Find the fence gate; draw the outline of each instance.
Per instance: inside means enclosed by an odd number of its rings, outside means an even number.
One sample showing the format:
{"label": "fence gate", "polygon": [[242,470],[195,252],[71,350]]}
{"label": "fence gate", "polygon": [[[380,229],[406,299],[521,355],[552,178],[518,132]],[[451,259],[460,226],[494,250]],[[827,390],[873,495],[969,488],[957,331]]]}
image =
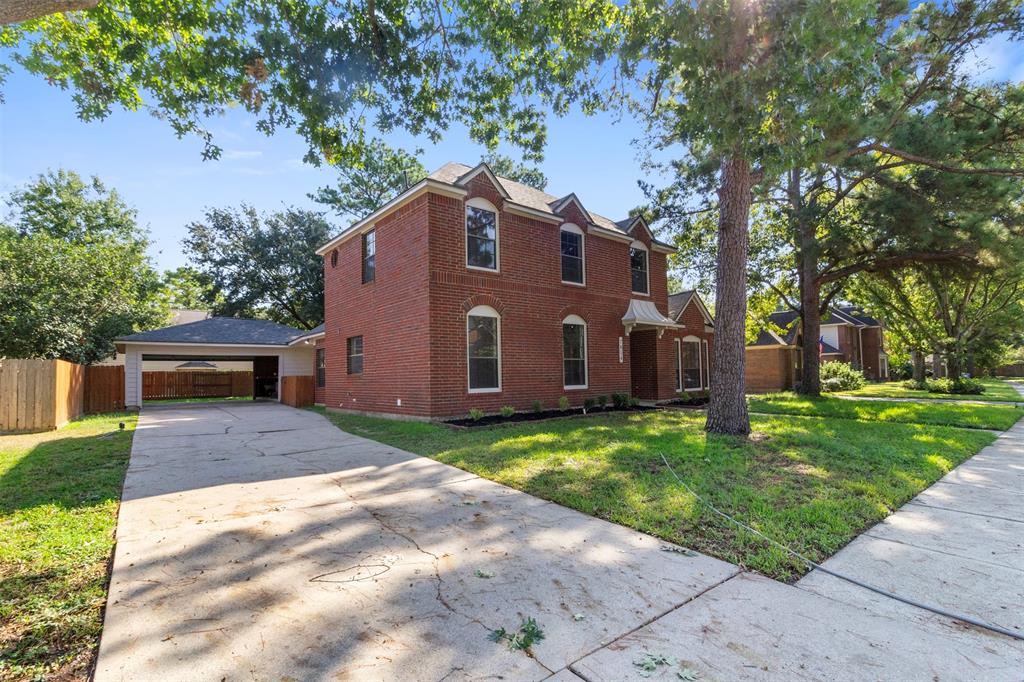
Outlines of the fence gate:
{"label": "fence gate", "polygon": [[252,395],[252,372],[179,372],[146,371],[142,372],[142,400],[165,400],[190,398],[241,397]]}

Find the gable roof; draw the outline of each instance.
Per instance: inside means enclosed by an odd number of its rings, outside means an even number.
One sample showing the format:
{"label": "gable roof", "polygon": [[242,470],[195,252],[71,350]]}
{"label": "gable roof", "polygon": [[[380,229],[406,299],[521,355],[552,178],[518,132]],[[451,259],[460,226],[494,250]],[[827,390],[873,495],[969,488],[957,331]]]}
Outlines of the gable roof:
{"label": "gable roof", "polygon": [[[465,184],[478,175],[484,174],[506,200],[512,204],[511,210],[517,209],[529,215],[561,222],[560,211],[571,201],[575,201],[597,232],[603,235],[628,240],[631,236],[627,227],[620,227],[620,223],[627,223],[630,228],[637,218],[617,222],[585,209],[574,193],[560,198],[511,179],[495,175],[485,162],[473,167],[455,162],[449,162],[430,174],[420,182],[402,192],[378,210],[358,221],[316,250],[316,254],[322,255],[352,234],[394,209],[403,202],[428,189],[453,193],[457,196],[465,194]],[[675,252],[675,246],[652,239],[652,243],[662,251]]]}
{"label": "gable roof", "polygon": [[209,319],[142,332],[121,337],[114,341],[133,343],[171,343],[194,344],[286,346],[292,341],[303,337],[311,333],[271,321],[239,318],[214,317]]}
{"label": "gable roof", "polygon": [[188,361],[176,366],[175,369],[217,369],[217,365],[213,363],[205,361]]}
{"label": "gable roof", "polygon": [[881,326],[881,322],[877,319],[867,314],[860,306],[852,305],[844,305],[836,307],[841,313],[855,320],[863,326],[874,327]]}
{"label": "gable roof", "polygon": [[669,309],[669,315],[674,321],[678,321],[682,313],[691,302],[695,301],[698,306],[707,325],[713,326],[714,320],[699,294],[694,290],[688,290],[669,295],[668,299]]}

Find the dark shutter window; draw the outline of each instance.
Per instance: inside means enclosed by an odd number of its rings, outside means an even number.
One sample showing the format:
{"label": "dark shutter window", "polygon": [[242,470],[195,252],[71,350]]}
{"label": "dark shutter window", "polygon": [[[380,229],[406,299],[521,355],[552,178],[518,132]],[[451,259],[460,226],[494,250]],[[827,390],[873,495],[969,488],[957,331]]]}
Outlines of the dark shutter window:
{"label": "dark shutter window", "polygon": [[582,284],[584,280],[583,259],[583,235],[568,231],[561,231],[561,259],[562,281]]}
{"label": "dark shutter window", "polygon": [[637,248],[630,248],[630,262],[633,292],[647,294],[648,292],[648,255],[646,250]]}
{"label": "dark shutter window", "polygon": [[330,260],[332,268],[336,267],[338,262],[338,250],[334,249],[331,253]]}
{"label": "dark shutter window", "polygon": [[363,336],[356,336],[347,338],[347,374],[361,374],[363,371]]}
{"label": "dark shutter window", "polygon": [[372,230],[362,235],[362,283],[374,282],[375,278],[375,231]]}
{"label": "dark shutter window", "polygon": [[477,207],[469,206],[466,213],[467,257],[468,266],[497,270],[497,218],[494,212]]}
{"label": "dark shutter window", "polygon": [[682,349],[683,389],[697,389],[701,388],[700,352],[700,346],[699,342],[682,342]]}
{"label": "dark shutter window", "polygon": [[316,385],[319,389],[325,387],[325,348],[318,348],[316,351]]}
{"label": "dark shutter window", "polygon": [[682,390],[682,371],[681,342],[677,339],[675,342],[675,352],[676,356],[675,369],[675,383],[677,391]]}
{"label": "dark shutter window", "polygon": [[571,323],[563,323],[563,345],[564,383],[565,387],[577,387],[586,386],[587,382],[586,371],[586,337],[584,325]]}
{"label": "dark shutter window", "polygon": [[499,340],[498,321],[496,317],[470,315],[468,319],[467,332],[469,372],[469,389],[476,390],[496,389],[500,387],[499,354]]}

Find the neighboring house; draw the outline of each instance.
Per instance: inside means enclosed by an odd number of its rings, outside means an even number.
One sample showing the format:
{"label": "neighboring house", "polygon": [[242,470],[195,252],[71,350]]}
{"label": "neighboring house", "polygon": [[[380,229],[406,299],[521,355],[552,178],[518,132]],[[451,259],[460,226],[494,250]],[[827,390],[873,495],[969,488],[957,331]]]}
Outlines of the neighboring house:
{"label": "neighboring house", "polygon": [[493,174],[485,163],[472,167],[450,162],[317,250],[325,262],[325,336],[316,345],[316,400],[329,408],[420,417],[442,417],[466,414],[472,407],[493,412],[506,405],[528,411],[536,400],[550,408],[564,395],[576,406],[587,398],[624,392],[648,401],[672,398],[680,391],[707,388],[713,339],[713,320],[696,293],[668,296],[665,258],[676,249],[656,239],[642,217],[614,221],[588,211],[574,193],[559,198]]}
{"label": "neighboring house", "polygon": [[215,363],[203,361],[190,361],[177,365],[174,369],[175,372],[216,372],[220,370]]}
{"label": "neighboring house", "polygon": [[[837,361],[845,362],[862,371],[869,380],[886,380],[888,376],[888,361],[884,343],[884,327],[880,321],[864,312],[858,305],[838,305],[830,308],[821,320],[821,337],[818,341],[821,362]],[[754,343],[747,346],[746,359],[746,387],[749,392],[764,392],[793,389],[800,378],[802,337],[797,313],[790,311],[777,311],[769,316],[773,325],[784,331],[780,334],[771,329],[761,329]]]}

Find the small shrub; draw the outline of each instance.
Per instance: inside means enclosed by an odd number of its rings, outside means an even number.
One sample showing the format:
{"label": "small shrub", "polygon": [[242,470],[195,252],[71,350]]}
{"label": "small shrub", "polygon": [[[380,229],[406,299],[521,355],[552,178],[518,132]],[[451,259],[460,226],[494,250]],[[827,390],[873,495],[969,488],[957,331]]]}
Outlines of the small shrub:
{"label": "small shrub", "polygon": [[985,392],[985,387],[980,381],[973,379],[959,378],[955,379],[945,378],[930,380],[926,382],[927,390],[932,393],[947,394],[979,395]]}
{"label": "small shrub", "polygon": [[911,390],[927,390],[927,381],[918,382],[912,379],[905,381],[901,382],[900,387]]}
{"label": "small shrub", "polygon": [[604,395],[600,395],[597,399],[598,404],[603,410],[606,406],[608,401],[608,396]]}
{"label": "small shrub", "polygon": [[612,398],[613,406],[616,408],[622,408],[628,406],[630,395],[623,393],[613,393]]}
{"label": "small shrub", "polygon": [[568,410],[570,406],[570,402],[568,396],[561,396],[558,401],[558,405],[560,410],[564,411]]}
{"label": "small shrub", "polygon": [[471,408],[469,411],[469,416],[473,421],[478,421],[484,417],[485,415],[484,411],[478,408]]}
{"label": "small shrub", "polygon": [[863,387],[866,381],[862,372],[855,369],[847,363],[839,362],[825,362],[820,365],[820,376],[823,391],[828,392],[851,390]]}
{"label": "small shrub", "polygon": [[534,400],[532,404],[532,409],[534,413],[538,413],[542,412],[543,408],[542,402],[539,400]]}
{"label": "small shrub", "polygon": [[505,405],[500,408],[500,413],[503,417],[508,418],[513,416],[516,411],[514,407],[510,405]]}
{"label": "small shrub", "polygon": [[583,406],[585,410],[592,410],[596,405],[596,400],[591,397],[587,397],[584,401]]}
{"label": "small shrub", "polygon": [[638,398],[632,396],[628,396],[628,398],[627,403],[629,407],[634,407],[638,406],[640,402]]}

